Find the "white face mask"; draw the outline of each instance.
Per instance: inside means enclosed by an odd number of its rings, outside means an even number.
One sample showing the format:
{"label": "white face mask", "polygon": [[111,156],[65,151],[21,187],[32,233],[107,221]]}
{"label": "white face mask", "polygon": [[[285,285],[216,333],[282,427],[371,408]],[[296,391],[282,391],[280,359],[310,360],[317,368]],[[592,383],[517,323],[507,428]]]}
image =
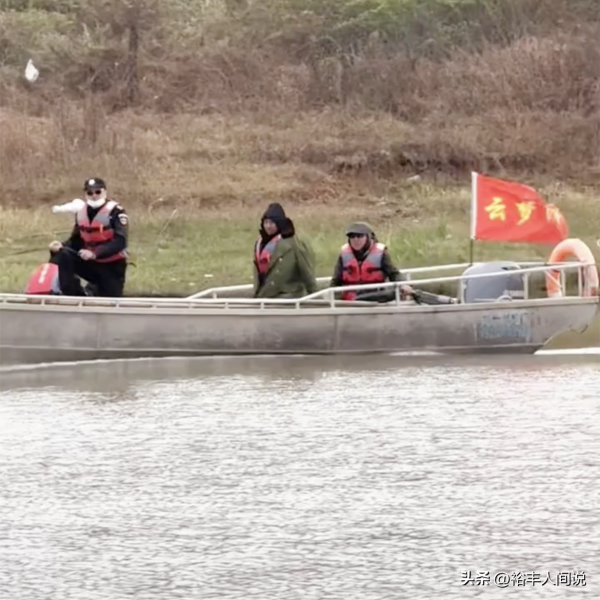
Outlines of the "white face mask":
{"label": "white face mask", "polygon": [[101,195],[92,197],[86,196],[87,205],[93,208],[98,208],[102,206],[106,201],[107,195],[106,190],[103,190]]}

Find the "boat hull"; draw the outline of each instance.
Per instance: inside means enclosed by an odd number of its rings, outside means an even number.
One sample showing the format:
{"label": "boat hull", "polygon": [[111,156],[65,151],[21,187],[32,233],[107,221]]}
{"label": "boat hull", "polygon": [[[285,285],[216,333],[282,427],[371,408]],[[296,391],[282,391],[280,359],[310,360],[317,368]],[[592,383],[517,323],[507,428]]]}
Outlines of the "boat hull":
{"label": "boat hull", "polygon": [[0,304],[0,363],[4,365],[103,359],[185,356],[274,354],[338,354],[431,351],[445,353],[533,353],[563,331],[583,331],[593,320],[598,310],[598,298],[563,298],[435,306],[409,305],[405,306],[385,305],[362,307],[253,308],[249,307],[226,308],[222,306],[182,307],[167,305],[129,307],[46,304],[30,302],[4,302]]}

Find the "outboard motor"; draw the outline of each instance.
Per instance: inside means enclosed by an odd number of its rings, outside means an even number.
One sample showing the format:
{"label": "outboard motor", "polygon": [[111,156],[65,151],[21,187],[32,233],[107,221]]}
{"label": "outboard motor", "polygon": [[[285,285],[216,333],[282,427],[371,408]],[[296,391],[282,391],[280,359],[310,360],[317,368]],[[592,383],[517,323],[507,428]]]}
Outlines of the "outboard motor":
{"label": "outboard motor", "polygon": [[464,302],[469,303],[490,302],[502,300],[524,299],[525,295],[524,279],[523,274],[512,274],[510,272],[521,268],[517,262],[493,262],[476,264],[469,267],[464,271],[462,275],[482,275],[488,273],[505,273],[501,275],[497,275],[489,277],[479,277],[475,279],[465,279],[461,280]]}

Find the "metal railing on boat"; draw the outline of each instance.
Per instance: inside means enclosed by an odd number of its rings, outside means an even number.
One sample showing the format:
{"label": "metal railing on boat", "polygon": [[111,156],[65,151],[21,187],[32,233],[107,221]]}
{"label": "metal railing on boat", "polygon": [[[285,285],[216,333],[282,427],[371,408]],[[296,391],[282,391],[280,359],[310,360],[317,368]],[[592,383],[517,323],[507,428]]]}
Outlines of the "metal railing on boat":
{"label": "metal railing on boat", "polygon": [[[402,269],[402,273],[406,278],[405,282],[415,283],[411,275],[419,273],[439,272],[463,269],[483,263],[456,263],[454,264]],[[239,285],[217,287],[206,289],[189,296],[185,299],[196,299],[209,297],[216,299],[223,293],[247,291],[253,290],[253,284],[237,284]],[[540,266],[545,267],[549,270],[558,265],[570,265],[578,268],[583,266],[587,266],[587,263],[578,263],[573,261],[561,263],[548,263],[537,261],[522,261],[517,263],[524,267],[535,267]],[[331,277],[317,277],[316,280],[319,284],[330,282]],[[564,276],[564,270],[560,270],[561,276],[561,286],[564,290],[565,285]],[[490,277],[504,275],[503,271],[495,274],[487,274],[481,276]],[[465,279],[470,278],[459,276],[456,278]],[[355,289],[344,286],[345,290]],[[364,286],[356,289],[367,289]],[[377,283],[377,287],[381,289],[381,285]]]}
{"label": "metal railing on boat", "polygon": [[[583,295],[583,269],[589,266],[594,266],[596,262],[568,262],[551,264],[536,262],[518,263],[527,266],[512,270],[475,274],[462,274],[416,279],[411,278],[413,274],[448,270],[470,267],[472,263],[465,263],[408,269],[402,271],[409,277],[404,281],[368,284],[338,287],[327,287],[300,298],[283,298],[279,299],[218,297],[217,293],[251,290],[252,284],[207,289],[192,296],[184,298],[116,298],[13,294],[0,294],[0,304],[20,303],[82,307],[149,308],[217,308],[224,309],[249,307],[263,309],[277,306],[299,308],[307,306],[341,308],[364,306],[373,306],[374,302],[354,301],[349,302],[337,299],[335,295],[345,291],[371,291],[387,289],[394,289],[396,305],[407,305],[401,298],[400,287],[408,283],[412,286],[455,282],[459,282],[459,300],[463,300],[463,287],[460,282],[474,279],[513,275],[523,275],[524,287],[524,299],[529,299],[529,279],[532,274],[553,271],[560,273],[561,288],[565,290],[565,272],[569,270],[577,270],[578,278],[578,297]],[[328,277],[317,278],[319,283],[330,281]]]}
{"label": "metal railing on boat", "polygon": [[[239,285],[210,288],[196,293],[187,297],[187,299],[193,299],[209,297],[218,298],[218,294],[229,292],[249,291],[253,289],[253,284],[239,284]],[[459,269],[464,269],[472,265],[472,263],[458,263],[454,264],[428,267],[420,267],[405,269],[402,270],[403,275],[407,276],[407,280],[411,279],[413,274],[417,273],[438,272]],[[317,277],[316,280],[318,284],[328,283],[332,277]]]}

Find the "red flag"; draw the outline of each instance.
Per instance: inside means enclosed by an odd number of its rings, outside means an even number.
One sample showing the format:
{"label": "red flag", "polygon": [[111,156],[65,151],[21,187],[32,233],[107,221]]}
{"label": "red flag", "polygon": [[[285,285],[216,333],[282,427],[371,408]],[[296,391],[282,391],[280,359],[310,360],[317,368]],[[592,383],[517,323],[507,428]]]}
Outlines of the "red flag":
{"label": "red flag", "polygon": [[506,181],[489,177],[472,172],[472,195],[471,238],[475,240],[489,240],[494,241],[557,244],[568,237],[568,225],[566,219],[555,205],[546,203],[533,188],[519,183]]}

